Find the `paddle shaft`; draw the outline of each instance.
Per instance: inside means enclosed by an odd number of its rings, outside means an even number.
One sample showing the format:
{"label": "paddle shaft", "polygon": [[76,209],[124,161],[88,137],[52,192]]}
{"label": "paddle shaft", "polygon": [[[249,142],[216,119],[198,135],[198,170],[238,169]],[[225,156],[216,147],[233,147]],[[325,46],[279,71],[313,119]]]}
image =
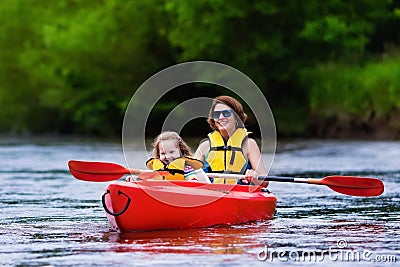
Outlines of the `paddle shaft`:
{"label": "paddle shaft", "polygon": [[282,182],[299,183],[309,183],[310,178],[301,178],[289,177],[271,176],[257,176],[258,180],[269,181]]}
{"label": "paddle shaft", "polygon": [[[269,181],[280,182],[301,183],[310,183],[310,180],[317,180],[318,182],[318,179],[304,178],[286,177],[274,176],[257,176],[257,179],[261,181]],[[242,179],[246,177],[243,175],[233,174],[213,173],[206,173],[207,176],[212,178],[214,177],[230,179]]]}
{"label": "paddle shaft", "polygon": [[[375,178],[360,177],[350,176],[328,176],[322,179],[308,178],[282,177],[276,176],[258,176],[256,179],[264,181],[282,182],[299,183],[319,185],[323,185],[327,186],[333,190],[337,192],[349,195],[356,196],[377,196],[383,193],[384,189],[384,185],[379,179]],[[217,177],[231,179],[242,179],[246,176],[242,175],[231,174],[213,173],[206,174],[210,177]]]}
{"label": "paddle shaft", "polygon": [[[379,179],[375,178],[348,176],[328,176],[322,179],[286,177],[274,176],[258,176],[257,179],[263,181],[285,182],[324,185],[339,193],[355,196],[377,196],[383,193],[384,189],[384,185]],[[127,174],[148,174],[150,179],[156,176],[164,176],[169,174],[168,171],[157,171],[134,169],[129,169],[115,163],[97,162],[88,162],[71,160],[68,164],[71,172],[74,177],[81,180],[89,181],[102,182],[116,180]],[[213,173],[206,173],[207,177],[212,177],[232,179],[242,179],[246,177],[245,175],[235,174]]]}

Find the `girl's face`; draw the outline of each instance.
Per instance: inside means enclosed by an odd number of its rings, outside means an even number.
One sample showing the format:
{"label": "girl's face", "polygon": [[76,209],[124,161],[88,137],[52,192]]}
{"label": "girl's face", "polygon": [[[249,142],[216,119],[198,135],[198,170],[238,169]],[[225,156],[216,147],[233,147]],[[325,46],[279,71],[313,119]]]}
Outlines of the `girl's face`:
{"label": "girl's face", "polygon": [[214,120],[215,124],[219,131],[227,131],[229,132],[236,128],[236,120],[234,115],[234,111],[228,106],[224,104],[219,103],[217,104],[216,104],[212,113],[212,116]]}
{"label": "girl's face", "polygon": [[172,140],[164,140],[160,142],[159,147],[159,151],[160,155],[159,156],[160,160],[167,164],[176,159],[180,157],[181,157],[180,150],[178,146],[177,148],[176,141]]}

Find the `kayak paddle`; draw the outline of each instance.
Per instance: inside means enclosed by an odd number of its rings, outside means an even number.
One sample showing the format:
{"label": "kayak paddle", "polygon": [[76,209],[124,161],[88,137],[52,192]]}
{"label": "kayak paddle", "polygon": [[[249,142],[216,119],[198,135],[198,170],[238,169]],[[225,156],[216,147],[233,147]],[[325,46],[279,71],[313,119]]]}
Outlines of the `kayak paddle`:
{"label": "kayak paddle", "polygon": [[[306,178],[285,177],[275,176],[257,176],[258,180],[265,181],[282,182],[301,183],[321,185],[325,185],[337,192],[340,193],[352,196],[378,196],[382,194],[384,190],[384,186],[381,180],[375,178],[352,176],[328,176],[322,179]],[[213,177],[237,179],[241,179],[245,177],[244,175],[229,174],[213,173],[207,173],[208,177]]]}
{"label": "kayak paddle", "polygon": [[[325,185],[337,192],[340,193],[353,196],[378,196],[382,194],[384,190],[384,186],[381,180],[374,178],[351,176],[330,176],[320,179],[271,176],[257,176],[258,180],[265,181],[282,182],[301,183],[321,185]],[[99,162],[92,162],[71,160],[68,164],[71,172],[75,178],[86,181],[100,182],[104,182],[116,180],[127,174],[135,174],[146,173],[146,178],[151,178],[168,175],[168,171],[157,171],[134,169],[129,169],[115,163]],[[215,177],[231,179],[242,179],[246,176],[235,174],[211,173],[205,173],[209,177]]]}
{"label": "kayak paddle", "polygon": [[168,175],[170,173],[167,171],[157,171],[137,169],[129,169],[122,166],[114,163],[100,162],[92,162],[84,161],[70,160],[68,163],[69,168],[72,175],[79,180],[95,182],[106,182],[120,179],[123,176],[127,174],[142,174],[140,178],[145,179],[155,178]]}

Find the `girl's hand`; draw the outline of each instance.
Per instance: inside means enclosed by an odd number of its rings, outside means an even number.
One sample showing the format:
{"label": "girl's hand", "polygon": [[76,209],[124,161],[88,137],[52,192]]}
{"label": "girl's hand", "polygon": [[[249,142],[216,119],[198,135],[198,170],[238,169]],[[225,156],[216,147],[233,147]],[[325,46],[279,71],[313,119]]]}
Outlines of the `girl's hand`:
{"label": "girl's hand", "polygon": [[134,177],[130,175],[126,177],[125,180],[127,182],[134,182],[135,181],[135,177]]}
{"label": "girl's hand", "polygon": [[138,178],[139,177],[134,175],[130,175],[126,177],[125,180],[125,181],[130,182],[136,182],[141,180],[142,179]]}

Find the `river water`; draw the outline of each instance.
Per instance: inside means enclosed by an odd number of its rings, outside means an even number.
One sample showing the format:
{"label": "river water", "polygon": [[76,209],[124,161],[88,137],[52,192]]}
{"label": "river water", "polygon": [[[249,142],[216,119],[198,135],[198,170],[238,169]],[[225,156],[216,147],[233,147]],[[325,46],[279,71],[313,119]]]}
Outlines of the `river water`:
{"label": "river water", "polygon": [[[119,234],[111,231],[101,204],[101,196],[107,183],[84,182],[74,179],[68,171],[67,162],[72,159],[125,163],[120,143],[47,140],[26,141],[18,140],[0,140],[0,210],[1,214],[0,229],[0,266],[213,266],[265,266],[269,264],[291,266],[317,265],[330,266],[338,264],[352,266],[390,266],[399,265],[400,259],[400,141],[328,141],[324,140],[288,141],[278,143],[278,150],[270,174],[284,176],[309,177],[321,178],[330,175],[354,175],[380,178],[385,183],[385,192],[380,197],[351,197],[337,193],[324,186],[286,183],[271,183],[269,188],[279,198],[275,219],[238,225],[214,227],[201,229],[158,231]],[[138,168],[143,168],[146,154],[137,151]]]}

